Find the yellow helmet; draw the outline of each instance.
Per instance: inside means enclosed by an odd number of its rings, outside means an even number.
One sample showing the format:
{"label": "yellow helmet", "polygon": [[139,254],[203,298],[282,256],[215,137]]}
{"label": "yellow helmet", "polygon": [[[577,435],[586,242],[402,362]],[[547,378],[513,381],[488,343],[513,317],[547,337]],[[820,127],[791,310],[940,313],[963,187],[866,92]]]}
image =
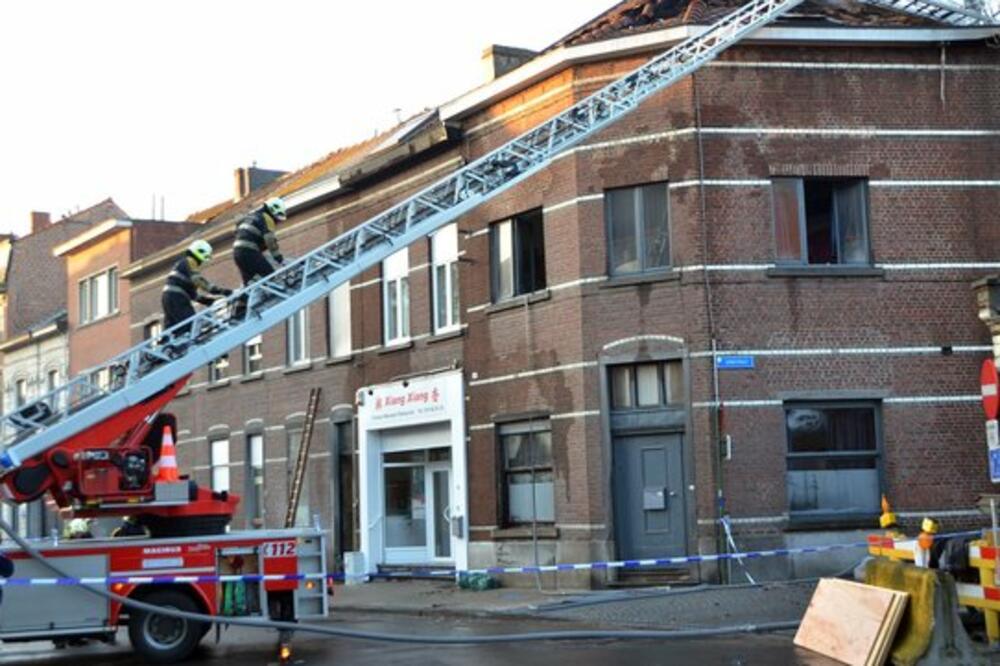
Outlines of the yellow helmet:
{"label": "yellow helmet", "polygon": [[211,245],[205,240],[200,239],[194,241],[188,246],[187,251],[200,264],[208,261],[211,259],[213,250]]}

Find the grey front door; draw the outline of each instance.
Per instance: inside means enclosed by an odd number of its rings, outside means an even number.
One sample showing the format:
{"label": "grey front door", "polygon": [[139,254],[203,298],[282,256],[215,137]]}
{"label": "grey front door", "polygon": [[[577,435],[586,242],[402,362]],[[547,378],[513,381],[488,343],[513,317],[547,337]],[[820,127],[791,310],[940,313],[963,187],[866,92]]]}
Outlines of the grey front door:
{"label": "grey front door", "polygon": [[619,557],[630,559],[683,555],[685,551],[685,519],[682,462],[682,434],[652,434],[648,435],[620,436],[614,438],[614,497],[616,536]]}

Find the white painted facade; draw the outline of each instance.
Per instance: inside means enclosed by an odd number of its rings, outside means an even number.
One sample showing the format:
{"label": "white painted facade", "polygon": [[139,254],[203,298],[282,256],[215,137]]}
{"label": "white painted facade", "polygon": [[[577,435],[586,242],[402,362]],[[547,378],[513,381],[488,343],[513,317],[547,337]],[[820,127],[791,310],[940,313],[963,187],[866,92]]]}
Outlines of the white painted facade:
{"label": "white painted facade", "polygon": [[460,570],[468,568],[468,504],[464,401],[465,397],[461,371],[454,371],[363,388],[357,392],[361,545],[367,571],[372,574],[382,565],[452,566]]}

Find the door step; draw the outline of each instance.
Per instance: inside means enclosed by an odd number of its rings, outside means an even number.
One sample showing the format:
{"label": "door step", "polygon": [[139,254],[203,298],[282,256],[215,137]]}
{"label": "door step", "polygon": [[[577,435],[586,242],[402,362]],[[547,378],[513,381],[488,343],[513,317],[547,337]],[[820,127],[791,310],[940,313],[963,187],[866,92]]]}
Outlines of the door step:
{"label": "door step", "polygon": [[378,572],[375,577],[387,579],[406,580],[451,580],[454,576],[454,566],[429,564],[427,565],[378,565]]}
{"label": "door step", "polygon": [[698,582],[691,574],[690,570],[686,568],[650,568],[648,569],[637,569],[631,570],[619,569],[615,580],[607,582],[607,586],[611,588],[631,588],[685,585],[692,585]]}

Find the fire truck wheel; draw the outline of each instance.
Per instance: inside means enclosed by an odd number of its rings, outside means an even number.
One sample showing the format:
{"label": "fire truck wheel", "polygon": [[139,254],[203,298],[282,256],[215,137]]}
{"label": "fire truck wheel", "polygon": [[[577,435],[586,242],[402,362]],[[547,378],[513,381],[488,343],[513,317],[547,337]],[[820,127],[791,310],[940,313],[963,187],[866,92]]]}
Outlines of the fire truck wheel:
{"label": "fire truck wheel", "polygon": [[[134,611],[131,615],[128,628],[130,641],[134,649],[152,663],[170,663],[184,659],[192,653],[205,633],[203,623],[170,617],[142,611]],[[177,590],[156,590],[145,596],[142,600],[147,603],[188,612],[202,612],[197,604],[186,594]]]}

